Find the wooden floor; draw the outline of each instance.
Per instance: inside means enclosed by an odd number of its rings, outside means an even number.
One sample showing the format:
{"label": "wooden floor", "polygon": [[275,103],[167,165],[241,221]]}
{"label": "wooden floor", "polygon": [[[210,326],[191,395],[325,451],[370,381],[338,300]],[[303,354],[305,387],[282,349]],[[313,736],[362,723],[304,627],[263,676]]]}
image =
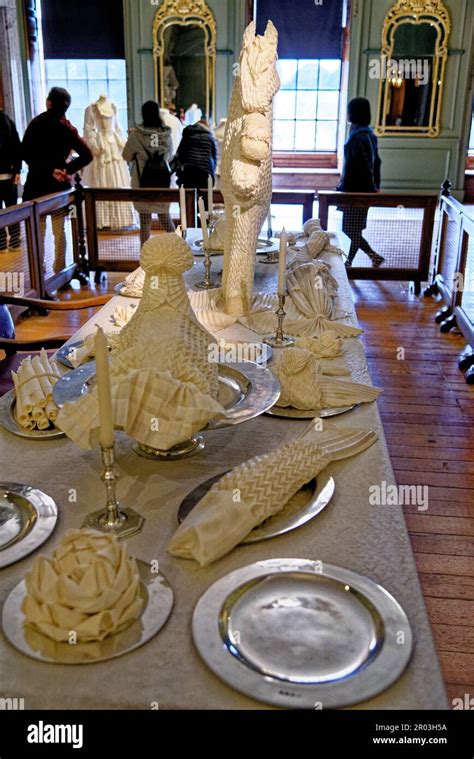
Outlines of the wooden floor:
{"label": "wooden floor", "polygon": [[[465,343],[460,335],[441,335],[433,319],[439,305],[434,300],[415,297],[404,283],[366,282],[353,283],[358,316],[365,331],[364,339],[373,383],[385,388],[379,404],[398,484],[428,485],[429,489],[429,507],[421,513],[416,506],[405,506],[405,515],[450,700],[474,694],[474,439],[471,431],[474,419],[474,387],[467,386],[455,360]],[[42,335],[72,333],[93,314],[90,310],[71,313],[53,313],[46,317],[36,317],[20,322],[17,336],[30,338]],[[98,293],[113,287],[120,275],[110,276],[109,283],[93,291]],[[80,291],[68,291],[60,297],[80,297]],[[404,359],[400,360],[400,347],[405,351]]]}
{"label": "wooden floor", "polygon": [[[474,387],[466,385],[454,359],[466,343],[460,335],[441,335],[433,319],[440,305],[431,299],[419,298],[409,293],[406,283],[358,282],[353,284],[358,316],[365,333],[363,337],[373,383],[385,388],[379,404],[397,484],[428,485],[429,504],[427,511],[419,511],[416,506],[403,507],[422,587],[450,700],[474,694],[474,439],[472,432],[474,418]],[[399,360],[401,347],[405,352],[404,360]]]}

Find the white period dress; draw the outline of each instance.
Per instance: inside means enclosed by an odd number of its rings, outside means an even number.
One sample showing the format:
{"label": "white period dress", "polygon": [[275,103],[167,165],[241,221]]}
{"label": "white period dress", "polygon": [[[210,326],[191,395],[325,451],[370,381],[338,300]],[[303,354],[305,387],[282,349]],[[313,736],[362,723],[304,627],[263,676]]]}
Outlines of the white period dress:
{"label": "white period dress", "polygon": [[[87,107],[84,117],[84,137],[93,152],[94,160],[84,169],[83,176],[84,184],[93,187],[116,188],[130,188],[130,176],[128,167],[122,156],[122,151],[126,140],[118,120],[116,106],[108,100],[99,100]],[[99,228],[109,227],[113,229],[118,229],[136,226],[137,220],[132,204],[128,202],[100,202],[97,207]]]}

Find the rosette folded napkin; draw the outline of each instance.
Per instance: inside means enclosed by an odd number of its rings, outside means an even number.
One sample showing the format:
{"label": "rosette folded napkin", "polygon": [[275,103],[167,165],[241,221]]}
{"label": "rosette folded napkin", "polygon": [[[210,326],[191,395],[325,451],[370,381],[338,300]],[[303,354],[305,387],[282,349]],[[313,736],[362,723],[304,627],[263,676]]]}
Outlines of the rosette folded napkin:
{"label": "rosette folded napkin", "polygon": [[[140,443],[161,450],[166,450],[188,439],[196,432],[204,428],[211,419],[225,415],[225,411],[218,401],[218,365],[209,360],[210,350],[216,341],[198,322],[191,308],[182,279],[182,273],[193,265],[193,257],[185,241],[175,233],[156,236],[145,242],[141,256],[141,265],[146,274],[143,296],[131,319],[114,339],[111,354],[111,374],[114,420],[115,426],[123,430]],[[97,393],[94,389],[74,403],[65,404],[58,418],[58,423],[68,436],[83,447],[92,447],[97,443],[99,432],[99,419]]]}
{"label": "rosette folded napkin", "polygon": [[127,546],[119,543],[116,536],[86,529],[68,531],[51,558],[39,556],[34,560],[31,571],[26,576],[27,593],[22,606],[26,624],[56,642],[70,642],[71,631],[75,631],[77,643],[103,640],[108,636],[123,630],[140,616],[145,602],[140,593],[140,579],[135,560],[128,557]]}
{"label": "rosette folded napkin", "polygon": [[[350,429],[338,430],[325,423],[323,432],[316,432],[313,421],[305,434],[300,438],[279,448],[273,452],[250,459],[223,476],[198,503],[176,531],[168,547],[170,553],[181,558],[194,559],[202,566],[206,566],[229,552],[237,545],[256,527],[270,517],[282,510],[291,497],[306,483],[319,474],[329,463],[355,455],[365,450],[377,440],[376,432]],[[240,500],[236,500],[235,493],[240,494]]]}
{"label": "rosette folded napkin", "polygon": [[338,407],[373,401],[377,399],[382,390],[365,384],[330,378],[323,376],[323,370],[315,355],[306,350],[297,347],[287,349],[278,355],[271,367],[272,371],[280,382],[281,390],[278,406],[283,407],[291,407],[303,410],[318,410],[323,408]]}

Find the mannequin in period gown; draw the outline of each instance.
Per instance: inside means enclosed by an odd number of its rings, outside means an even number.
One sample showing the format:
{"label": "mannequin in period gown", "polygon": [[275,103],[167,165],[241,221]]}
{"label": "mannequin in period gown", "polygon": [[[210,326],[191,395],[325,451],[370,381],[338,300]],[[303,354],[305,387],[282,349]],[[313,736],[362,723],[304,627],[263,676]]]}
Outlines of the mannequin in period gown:
{"label": "mannequin in period gown", "polygon": [[[95,159],[83,172],[84,184],[94,187],[115,188],[130,188],[130,175],[127,165],[122,156],[122,151],[126,141],[118,120],[116,106],[102,93],[96,101],[86,108],[84,118],[84,137],[91,149]],[[136,217],[131,203],[99,202],[98,207],[98,228],[109,228],[113,229],[130,227],[136,224]]]}

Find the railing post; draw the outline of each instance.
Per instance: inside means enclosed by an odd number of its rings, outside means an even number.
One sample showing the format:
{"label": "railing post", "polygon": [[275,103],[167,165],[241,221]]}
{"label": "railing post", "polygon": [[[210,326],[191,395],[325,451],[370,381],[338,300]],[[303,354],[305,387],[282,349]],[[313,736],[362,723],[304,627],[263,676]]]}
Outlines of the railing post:
{"label": "railing post", "polygon": [[88,276],[90,272],[89,265],[87,258],[87,253],[84,218],[84,190],[80,175],[76,173],[75,178],[75,196],[74,200],[76,211],[76,216],[78,239],[78,250],[77,273],[77,277],[81,284],[85,285],[88,284]]}
{"label": "railing post", "polygon": [[328,225],[328,198],[325,194],[318,193],[319,210],[318,213],[321,226],[322,229],[327,231]]}

